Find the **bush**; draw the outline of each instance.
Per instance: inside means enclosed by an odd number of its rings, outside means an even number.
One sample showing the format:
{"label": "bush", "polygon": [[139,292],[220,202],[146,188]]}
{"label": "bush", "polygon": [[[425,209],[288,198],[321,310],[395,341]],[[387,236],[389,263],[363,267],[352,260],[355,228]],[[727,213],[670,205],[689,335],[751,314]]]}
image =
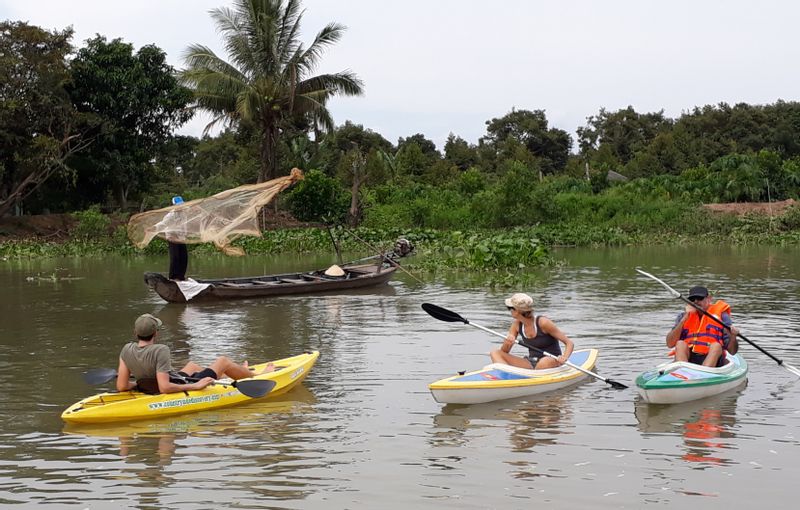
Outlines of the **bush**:
{"label": "bush", "polygon": [[84,211],[72,213],[72,216],[79,222],[71,234],[77,239],[84,241],[104,239],[108,237],[111,224],[110,219],[105,215],[101,213],[98,206],[94,206]]}

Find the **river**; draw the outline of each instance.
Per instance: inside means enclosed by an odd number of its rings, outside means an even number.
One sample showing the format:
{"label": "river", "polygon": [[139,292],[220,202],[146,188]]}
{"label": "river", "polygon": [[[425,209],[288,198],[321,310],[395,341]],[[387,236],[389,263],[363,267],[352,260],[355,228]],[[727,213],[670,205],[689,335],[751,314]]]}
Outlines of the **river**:
{"label": "river", "polygon": [[[660,247],[562,250],[556,253],[564,265],[540,271],[526,289],[489,289],[467,276],[420,276],[423,284],[400,272],[388,285],[354,292],[189,305],[165,304],[141,282],[143,271],[166,269],[164,258],[124,257],[0,261],[0,384],[0,505],[12,508],[280,508],[303,509],[360,508],[520,508],[543,504],[547,508],[665,508],[692,504],[704,508],[739,508],[746,502],[781,508],[793,506],[796,461],[800,456],[800,385],[795,376],[746,343],[739,349],[751,366],[748,385],[742,390],[684,405],[652,406],[640,402],[632,384],[637,374],[667,359],[663,338],[683,305],[658,285],[633,271],[640,266],[684,292],[692,285],[705,284],[733,306],[735,322],[746,336],[791,365],[800,366],[800,264],[795,247]],[[176,364],[189,359],[210,362],[218,353],[253,362],[290,356],[312,348],[322,355],[303,385],[285,396],[223,411],[92,429],[65,426],[59,415],[66,406],[100,389],[83,384],[80,373],[92,367],[115,367],[119,348],[131,337],[134,318],[145,312],[159,315],[166,326],[159,339],[171,347]],[[532,294],[539,312],[551,318],[581,347],[600,348],[597,372],[632,387],[621,391],[593,379],[572,388],[539,397],[468,406],[438,405],[426,385],[458,371],[483,367],[497,338],[464,324],[437,322],[419,307],[424,301],[448,308],[481,325],[504,332],[511,322],[502,300],[514,290]],[[331,262],[330,257],[210,257],[190,259],[190,274],[199,277],[248,275],[323,267]]]}

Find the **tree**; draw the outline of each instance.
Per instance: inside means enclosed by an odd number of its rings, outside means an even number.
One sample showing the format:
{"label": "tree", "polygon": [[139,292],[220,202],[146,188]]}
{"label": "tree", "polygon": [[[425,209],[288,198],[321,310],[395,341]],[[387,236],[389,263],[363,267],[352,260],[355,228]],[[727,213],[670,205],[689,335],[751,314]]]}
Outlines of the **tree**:
{"label": "tree", "polygon": [[363,91],[362,82],[350,71],[312,76],[324,49],[340,39],[345,29],[339,24],[331,23],[321,30],[307,49],[299,40],[302,13],[299,0],[234,0],[232,8],[219,8],[212,11],[211,15],[223,37],[230,62],[218,56],[208,47],[198,44],[189,47],[184,58],[187,67],[180,75],[183,82],[194,91],[197,106],[215,115],[207,130],[217,123],[232,125],[250,121],[260,132],[261,167],[257,181],[262,182],[277,176],[276,148],[281,127],[289,123],[296,126],[296,118],[309,119],[311,125],[327,130],[333,128],[333,121],[326,106],[329,99],[336,95],[360,95]]}
{"label": "tree", "polygon": [[0,145],[4,149],[0,153],[0,217],[7,213],[54,175],[71,172],[66,162],[70,156],[86,148],[90,140],[81,129],[81,117],[70,101],[64,85],[70,80],[66,58],[72,49],[70,42],[73,33],[71,29],[49,32],[22,22],[6,22],[0,23]]}
{"label": "tree", "polygon": [[444,147],[445,159],[462,171],[465,171],[476,164],[478,160],[478,156],[476,148],[470,145],[468,142],[450,132]]}
{"label": "tree", "polygon": [[669,132],[672,126],[672,121],[664,116],[663,111],[641,114],[635,111],[631,105],[626,108],[610,113],[602,107],[598,115],[588,117],[586,126],[578,128],[577,132],[580,151],[584,158],[591,159],[600,151],[612,156],[618,165],[623,166],[633,159],[637,152],[644,150],[656,136],[662,133]]}
{"label": "tree", "polygon": [[487,128],[487,135],[478,141],[494,150],[499,161],[513,159],[524,162],[517,153],[520,145],[539,161],[541,172],[545,174],[552,174],[563,170],[566,165],[572,143],[571,136],[565,131],[555,128],[549,128],[544,110],[513,110],[501,118],[494,118],[486,122]]}
{"label": "tree", "polygon": [[117,39],[108,42],[105,37],[98,36],[87,41],[86,47],[80,49],[72,63],[72,83],[68,91],[79,111],[93,114],[99,121],[96,131],[97,139],[81,165],[85,170],[82,177],[93,182],[100,182],[113,190],[119,204],[124,210],[130,190],[148,187],[154,175],[152,160],[158,157],[172,137],[172,131],[190,119],[193,113],[187,108],[192,96],[189,90],[179,85],[174,75],[174,69],[166,63],[166,54],[154,45],[143,46],[135,54],[132,45]]}

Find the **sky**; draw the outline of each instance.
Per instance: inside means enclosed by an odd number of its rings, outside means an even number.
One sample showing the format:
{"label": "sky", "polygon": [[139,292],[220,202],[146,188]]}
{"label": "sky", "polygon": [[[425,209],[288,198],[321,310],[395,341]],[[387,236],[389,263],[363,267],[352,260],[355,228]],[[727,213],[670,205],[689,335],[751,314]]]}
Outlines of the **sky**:
{"label": "sky", "polygon": [[[364,96],[332,99],[328,105],[337,126],[348,120],[380,133],[391,142],[420,132],[442,149],[450,132],[474,144],[486,133],[486,121],[504,115],[513,109],[544,110],[551,125],[573,134],[603,107],[611,112],[631,105],[641,113],[661,110],[672,119],[697,106],[721,103],[769,104],[777,100],[796,101],[800,95],[800,33],[795,26],[800,16],[800,2],[771,0],[751,1],[674,0],[667,2],[640,0],[402,0],[305,0],[301,39],[307,43],[328,23],[334,21],[349,27],[341,41],[327,50],[316,73],[352,70],[365,82]],[[137,0],[131,3],[112,0],[0,0],[0,19],[21,20],[51,30],[73,26],[76,46],[96,34],[131,42],[135,48],[154,43],[166,52],[169,63],[178,69],[183,68],[182,56],[188,44],[201,43],[225,54],[208,11],[229,4],[230,0]],[[181,128],[179,133],[200,136],[210,117],[201,116]]]}

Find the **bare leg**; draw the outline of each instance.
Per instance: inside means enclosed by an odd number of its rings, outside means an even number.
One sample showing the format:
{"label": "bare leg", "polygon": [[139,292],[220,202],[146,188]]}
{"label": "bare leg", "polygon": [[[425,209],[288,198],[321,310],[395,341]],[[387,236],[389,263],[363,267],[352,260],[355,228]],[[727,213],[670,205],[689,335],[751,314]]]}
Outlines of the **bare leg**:
{"label": "bare leg", "polygon": [[556,360],[545,355],[545,356],[539,359],[536,365],[535,369],[543,369],[556,368],[560,366]]}
{"label": "bare leg", "polygon": [[528,360],[505,352],[499,349],[490,352],[490,356],[493,363],[500,363],[527,369],[533,369],[533,368]]}
{"label": "bare leg", "polygon": [[689,356],[689,350],[686,342],[682,341],[678,341],[675,346],[675,361],[688,362]]}
{"label": "bare leg", "polygon": [[708,354],[703,362],[703,366],[712,367],[716,367],[720,357],[723,353],[722,347],[719,343],[715,343],[710,346]]}
{"label": "bare leg", "polygon": [[204,369],[203,368],[203,367],[195,363],[190,361],[184,367],[180,369],[180,371],[186,374],[191,375]]}
{"label": "bare leg", "polygon": [[213,369],[217,374],[219,378],[226,376],[236,380],[251,377],[253,375],[249,368],[245,365],[241,365],[234,362],[225,356],[221,356],[211,364],[209,368]]}

